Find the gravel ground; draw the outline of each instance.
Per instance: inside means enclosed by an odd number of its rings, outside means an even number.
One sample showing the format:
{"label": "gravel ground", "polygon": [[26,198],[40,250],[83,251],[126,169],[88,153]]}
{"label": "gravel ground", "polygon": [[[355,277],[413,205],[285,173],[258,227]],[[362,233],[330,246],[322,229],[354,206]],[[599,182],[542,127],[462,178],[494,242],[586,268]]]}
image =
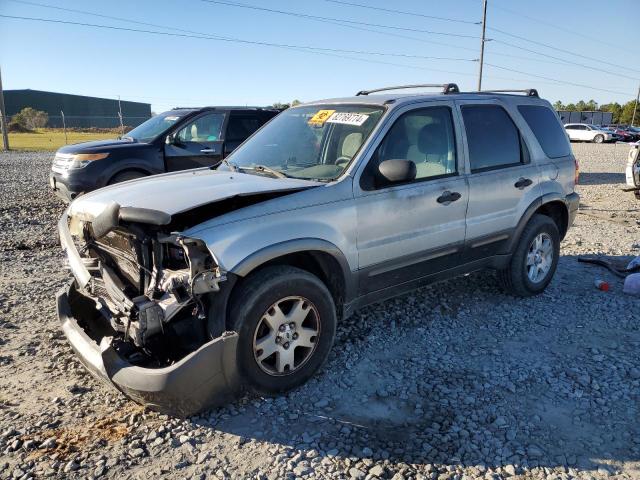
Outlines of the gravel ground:
{"label": "gravel ground", "polygon": [[[639,202],[619,189],[628,147],[620,145],[573,145],[582,167],[581,208],[575,225],[563,243],[560,264],[552,284],[542,296],[524,300],[502,294],[492,273],[480,273],[439,284],[360,311],[339,326],[336,344],[325,370],[297,391],[278,398],[245,397],[228,406],[182,421],[144,410],[86,374],[59,331],[53,296],[66,280],[54,225],[64,206],[47,191],[50,153],[0,153],[0,472],[0,478],[215,478],[494,479],[640,478],[640,317],[637,313],[638,299],[623,295],[621,281],[599,267],[576,263],[578,254],[601,254],[626,260],[640,253]],[[599,292],[592,286],[596,276],[612,282],[611,292]]]}

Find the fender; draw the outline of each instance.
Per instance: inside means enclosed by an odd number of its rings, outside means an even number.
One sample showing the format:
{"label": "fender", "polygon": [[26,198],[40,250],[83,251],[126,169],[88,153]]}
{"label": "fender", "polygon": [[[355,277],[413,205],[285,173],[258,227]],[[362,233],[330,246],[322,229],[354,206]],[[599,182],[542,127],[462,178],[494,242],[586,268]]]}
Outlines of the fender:
{"label": "fender", "polygon": [[111,178],[118,174],[128,170],[134,170],[142,172],[148,175],[164,173],[166,171],[153,168],[149,168],[149,162],[139,158],[128,158],[126,159],[119,159],[112,165],[105,169],[100,175],[100,180],[96,183],[103,187],[107,185]]}
{"label": "fender", "polygon": [[570,215],[571,213],[567,204],[567,198],[556,192],[550,192],[539,197],[533,201],[525,211],[509,240],[503,253],[510,254],[515,249],[525,227],[531,218],[539,208],[545,204],[556,201],[559,201],[563,203],[567,209],[567,214]]}
{"label": "fender", "polygon": [[288,254],[300,252],[320,251],[329,254],[337,261],[341,268],[345,284],[345,303],[351,301],[355,296],[357,284],[353,273],[345,256],[339,248],[331,242],[317,238],[301,238],[278,243],[269,246],[257,251],[246,257],[232,268],[228,271],[243,278],[256,268],[269,261]]}

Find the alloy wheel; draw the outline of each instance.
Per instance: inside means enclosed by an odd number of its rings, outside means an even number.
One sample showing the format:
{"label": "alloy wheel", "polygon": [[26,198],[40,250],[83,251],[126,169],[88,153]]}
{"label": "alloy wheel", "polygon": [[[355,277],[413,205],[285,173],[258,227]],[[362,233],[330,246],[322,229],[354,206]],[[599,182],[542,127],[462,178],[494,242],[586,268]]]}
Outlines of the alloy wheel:
{"label": "alloy wheel", "polygon": [[253,341],[253,348],[254,358],[259,367],[266,373],[273,376],[290,375],[302,367],[312,356],[317,346],[321,328],[321,323],[318,311],[314,304],[304,297],[298,296],[289,296],[279,300],[269,307],[263,314],[255,329]]}
{"label": "alloy wheel", "polygon": [[553,240],[549,234],[542,232],[534,238],[529,247],[526,258],[526,267],[529,280],[533,283],[540,283],[546,278],[553,264]]}

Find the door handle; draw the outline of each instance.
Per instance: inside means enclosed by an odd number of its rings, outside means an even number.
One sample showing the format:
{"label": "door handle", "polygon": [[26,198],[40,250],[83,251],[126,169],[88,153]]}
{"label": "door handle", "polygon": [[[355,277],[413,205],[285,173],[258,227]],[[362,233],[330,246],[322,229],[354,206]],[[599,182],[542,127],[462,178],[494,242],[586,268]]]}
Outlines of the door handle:
{"label": "door handle", "polygon": [[204,148],[206,149],[201,149],[200,152],[203,153],[215,153],[215,150],[211,148]]}
{"label": "door handle", "polygon": [[437,198],[437,202],[443,204],[447,205],[451,203],[452,202],[459,200],[461,198],[461,194],[457,192],[455,192],[445,191],[441,196]]}
{"label": "door handle", "polygon": [[530,179],[521,177],[513,186],[521,190],[529,186],[534,182]]}

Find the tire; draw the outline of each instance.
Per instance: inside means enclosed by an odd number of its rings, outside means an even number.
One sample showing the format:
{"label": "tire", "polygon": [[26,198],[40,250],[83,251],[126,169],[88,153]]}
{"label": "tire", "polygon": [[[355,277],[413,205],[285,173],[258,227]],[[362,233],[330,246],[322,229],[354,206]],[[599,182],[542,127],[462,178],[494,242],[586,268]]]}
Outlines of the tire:
{"label": "tire", "polygon": [[107,185],[111,185],[123,182],[140,178],[147,176],[146,174],[140,171],[128,170],[119,173],[110,179]]}
{"label": "tire", "polygon": [[[325,363],[334,340],[337,320],[335,304],[326,286],[315,276],[303,270],[288,266],[271,266],[250,275],[233,295],[230,310],[230,327],[239,334],[236,360],[241,377],[250,389],[261,394],[276,394],[290,390],[306,382]],[[285,318],[281,314],[290,315]]]}
{"label": "tire", "polygon": [[[528,297],[542,293],[550,282],[556,270],[559,257],[560,234],[555,223],[550,217],[536,213],[525,227],[523,231],[507,268],[498,272],[499,279],[504,289],[515,296]],[[546,255],[541,254],[530,257],[530,249],[536,247],[532,244],[538,238],[542,238],[542,245],[546,245],[544,249],[551,253],[551,259]],[[534,266],[529,267],[527,263],[532,260],[535,265],[541,265],[536,279],[536,270]],[[545,264],[549,266],[543,276],[541,270]],[[541,263],[537,264],[538,259],[542,259]],[[550,245],[545,244],[548,239]]]}
{"label": "tire", "polygon": [[599,134],[593,138],[593,142],[598,144],[603,143],[604,139],[604,136]]}

